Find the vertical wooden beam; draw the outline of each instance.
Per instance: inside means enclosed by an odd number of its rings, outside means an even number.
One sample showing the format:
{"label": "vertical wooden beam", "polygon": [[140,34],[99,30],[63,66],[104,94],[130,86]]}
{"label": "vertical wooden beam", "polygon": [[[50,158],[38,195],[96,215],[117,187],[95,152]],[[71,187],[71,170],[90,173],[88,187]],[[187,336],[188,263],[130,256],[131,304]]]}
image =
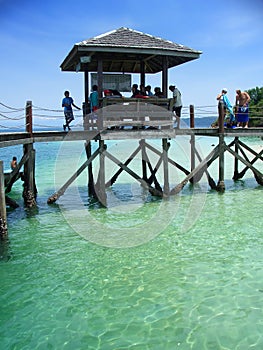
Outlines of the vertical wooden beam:
{"label": "vertical wooden beam", "polygon": [[[195,148],[196,150],[195,143],[195,135],[196,134],[192,133],[190,139],[191,151],[190,149],[191,156],[190,154],[191,164],[191,173],[195,168]],[[190,120],[190,128],[194,128],[195,127],[194,118],[194,106],[192,105],[189,106]],[[195,176],[193,176],[190,180],[191,183],[195,183]]]}
{"label": "vertical wooden beam", "polygon": [[89,71],[85,71],[84,74],[84,90],[85,102],[86,106],[88,106],[89,100]]}
{"label": "vertical wooden beam", "polygon": [[142,176],[143,180],[147,181],[147,165],[146,158],[147,160],[146,152],[145,139],[142,139],[140,142],[142,158]]}
{"label": "vertical wooden beam", "polygon": [[164,186],[163,193],[165,197],[169,196],[170,191],[169,184],[169,177],[168,160],[168,152],[170,145],[170,143],[168,143],[166,138],[164,138],[163,140],[162,138],[163,156],[163,162],[164,180]]}
{"label": "vertical wooden beam", "polygon": [[[238,158],[236,157],[234,157],[234,173],[233,178],[234,180],[238,180],[239,179],[238,164]],[[235,137],[235,153],[239,154],[238,153],[239,147],[238,149],[239,138],[237,137]]]}
{"label": "vertical wooden beam", "polygon": [[145,63],[143,59],[140,62],[140,84],[145,87]]}
{"label": "vertical wooden beam", "polygon": [[98,58],[98,63],[97,67],[98,73],[97,71],[98,75],[98,90],[99,98],[102,98],[103,82],[103,62],[101,58],[99,60]]}
{"label": "vertical wooden beam", "polygon": [[192,105],[189,106],[190,116],[190,128],[194,128],[195,127],[194,114],[194,106]]}
{"label": "vertical wooden beam", "polygon": [[166,56],[163,57],[163,61],[162,78],[162,91],[165,98],[167,98],[168,94],[168,57]]}
{"label": "vertical wooden beam", "polygon": [[32,136],[33,127],[32,122],[32,101],[27,101],[26,104],[26,119],[25,117],[26,123],[26,132],[30,133],[31,138]]}
{"label": "vertical wooden beam", "polygon": [[[90,164],[88,166],[88,191],[89,195],[90,195],[94,196],[95,194],[94,182],[93,171],[92,162],[90,162]],[[87,159],[90,159],[91,157],[91,141],[87,141],[85,144],[85,149],[87,157]]]}
{"label": "vertical wooden beam", "polygon": [[24,154],[28,154],[28,159],[24,165],[24,185],[23,196],[26,207],[32,207],[36,205],[36,193],[37,193],[35,181],[35,151],[33,148],[33,143],[24,145]]}
{"label": "vertical wooden beam", "polygon": [[4,161],[0,160],[0,240],[4,239],[7,235],[7,220],[6,207],[5,194],[4,175],[4,171],[3,162]]}
{"label": "vertical wooden beam", "polygon": [[218,120],[219,126],[219,132],[220,134],[224,134],[224,126],[225,110],[223,101],[219,101],[218,109],[219,111],[219,116]]}
{"label": "vertical wooden beam", "polygon": [[217,185],[217,189],[220,193],[225,191],[224,174],[224,153],[225,149],[224,144],[224,118],[225,114],[224,105],[223,101],[220,101],[219,104],[219,120],[218,118],[219,124],[219,180]]}
{"label": "vertical wooden beam", "polygon": [[104,140],[99,140],[100,157],[99,164],[99,168],[98,179],[96,185],[96,193],[97,197],[102,205],[106,207],[107,205],[106,189],[105,182],[105,157],[104,152],[106,149],[106,145],[104,144]]}

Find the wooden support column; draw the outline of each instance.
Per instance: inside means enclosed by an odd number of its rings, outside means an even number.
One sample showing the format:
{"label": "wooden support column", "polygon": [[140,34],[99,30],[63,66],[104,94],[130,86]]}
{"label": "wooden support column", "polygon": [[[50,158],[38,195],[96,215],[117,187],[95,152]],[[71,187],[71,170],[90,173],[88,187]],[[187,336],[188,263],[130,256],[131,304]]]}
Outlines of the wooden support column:
{"label": "wooden support column", "polygon": [[146,152],[145,141],[144,139],[140,141],[141,150],[142,158],[142,176],[143,180],[147,181],[147,163],[146,161],[147,157]]}
{"label": "wooden support column", "polygon": [[103,63],[102,59],[98,59],[98,63],[97,67],[98,73],[97,71],[98,75],[98,90],[99,98],[102,98],[103,82]]}
{"label": "wooden support column", "polygon": [[[94,196],[95,194],[94,182],[93,171],[92,162],[90,162],[88,166],[88,191],[89,195],[90,195]],[[87,141],[85,144],[85,149],[88,161],[90,159],[92,154],[91,153],[91,141]]]}
{"label": "wooden support column", "polygon": [[[196,150],[195,143],[195,134],[193,133],[192,132],[190,141],[191,147],[191,173],[195,168],[195,148]],[[192,105],[191,104],[189,108],[190,110],[190,128],[194,128],[195,127],[194,122],[194,106]],[[190,180],[190,182],[194,183],[195,181],[195,177],[192,177]]]}
{"label": "wooden support column", "polygon": [[164,186],[163,193],[164,197],[170,196],[169,195],[170,191],[169,184],[169,178],[168,159],[168,152],[170,145],[170,143],[168,143],[166,138],[164,139],[162,139],[163,155],[163,162],[164,180]]}
{"label": "wooden support column", "polygon": [[24,154],[27,154],[28,158],[27,162],[24,165],[24,185],[23,196],[26,207],[32,207],[36,205],[36,195],[37,193],[35,181],[35,151],[33,148],[33,144],[28,144],[24,145]]}
{"label": "wooden support column", "polygon": [[88,106],[89,100],[89,71],[85,71],[84,74],[84,87],[85,101],[85,105]]}
{"label": "wooden support column", "polygon": [[107,148],[103,140],[99,140],[99,146],[100,154],[99,152],[100,157],[99,164],[99,170],[97,182],[95,187],[96,193],[96,195],[101,204],[106,207],[107,205],[106,189],[105,182],[105,157],[104,152],[106,149]]}
{"label": "wooden support column", "polygon": [[0,161],[0,240],[1,240],[7,237],[7,232],[8,234],[7,227],[7,217],[6,210],[5,191],[4,176],[4,172],[3,161]]}
{"label": "wooden support column", "polygon": [[[236,157],[234,157],[234,171],[233,180],[237,180],[239,179],[238,164],[238,158]],[[238,149],[239,149],[238,145],[239,139],[238,137],[235,137],[235,153],[239,154],[238,153]]]}
{"label": "wooden support column", "polygon": [[145,87],[145,64],[144,60],[141,60],[140,63],[140,84]]}
{"label": "wooden support column", "polygon": [[25,121],[26,119],[26,126],[25,124],[26,130],[26,132],[30,133],[31,138],[32,137],[33,125],[32,108],[32,101],[27,101],[26,106],[26,116]]}
{"label": "wooden support column", "polygon": [[167,98],[168,94],[168,57],[166,56],[163,57],[163,61],[162,78],[162,91],[165,98]]}
{"label": "wooden support column", "polygon": [[220,101],[219,104],[219,178],[217,186],[217,190],[220,192],[224,192],[225,191],[224,174],[224,154],[225,150],[224,133],[224,115],[225,117],[224,105],[223,101]]}
{"label": "wooden support column", "polygon": [[194,105],[190,105],[189,107],[190,117],[190,128],[194,128],[195,127],[194,112]]}

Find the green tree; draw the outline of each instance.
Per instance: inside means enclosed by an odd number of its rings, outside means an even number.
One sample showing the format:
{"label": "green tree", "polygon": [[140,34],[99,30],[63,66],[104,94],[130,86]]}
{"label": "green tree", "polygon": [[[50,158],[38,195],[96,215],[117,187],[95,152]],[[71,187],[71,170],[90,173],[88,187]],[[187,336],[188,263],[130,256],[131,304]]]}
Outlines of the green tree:
{"label": "green tree", "polygon": [[250,95],[251,101],[249,107],[250,105],[250,125],[253,126],[263,126],[263,87],[256,87],[252,89],[246,90],[249,95]]}

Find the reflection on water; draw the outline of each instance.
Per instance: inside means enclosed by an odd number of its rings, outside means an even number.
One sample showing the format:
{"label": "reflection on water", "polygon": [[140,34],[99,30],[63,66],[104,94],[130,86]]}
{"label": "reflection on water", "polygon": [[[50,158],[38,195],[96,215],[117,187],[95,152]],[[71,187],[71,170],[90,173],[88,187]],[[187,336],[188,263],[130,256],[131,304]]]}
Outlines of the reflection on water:
{"label": "reflection on water", "polygon": [[[257,184],[251,173],[247,173],[245,178],[236,182],[231,181],[232,171],[226,178],[226,191],[223,195],[210,190],[204,185],[187,185],[178,197],[165,201],[148,196],[138,184],[129,185],[124,180],[107,191],[111,205],[107,210],[88,198],[85,180],[80,179],[77,188],[83,207],[77,211],[75,216],[66,217],[68,203],[72,203],[76,193],[73,188],[63,195],[58,204],[48,206],[45,201],[53,192],[51,176],[55,163],[43,161],[40,168],[42,177],[37,179],[38,191],[37,208],[35,212],[24,211],[19,185],[15,185],[12,195],[20,204],[20,208],[8,212],[9,239],[1,247],[0,260],[1,349],[137,349],[141,350],[156,349],[221,349],[262,349],[263,345],[263,299],[262,274],[263,258],[262,187]],[[141,237],[147,230],[159,233],[139,245],[111,248],[91,242],[78,234],[79,227],[84,228],[88,237],[94,230],[94,222],[108,229],[98,232],[106,238],[113,237],[122,242],[117,230],[122,227],[129,242],[135,237]],[[45,150],[39,146],[37,162],[47,158]],[[216,173],[210,170],[214,177]]]}

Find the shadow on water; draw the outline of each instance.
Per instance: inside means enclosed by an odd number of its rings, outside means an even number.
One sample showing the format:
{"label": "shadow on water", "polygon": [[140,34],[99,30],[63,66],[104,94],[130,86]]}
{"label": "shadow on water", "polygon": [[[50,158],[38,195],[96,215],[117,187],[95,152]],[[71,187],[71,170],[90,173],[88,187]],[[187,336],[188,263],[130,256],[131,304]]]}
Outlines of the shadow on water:
{"label": "shadow on water", "polygon": [[8,237],[7,237],[3,239],[0,239],[0,262],[6,262],[10,260],[12,256],[12,255],[11,251]]}

